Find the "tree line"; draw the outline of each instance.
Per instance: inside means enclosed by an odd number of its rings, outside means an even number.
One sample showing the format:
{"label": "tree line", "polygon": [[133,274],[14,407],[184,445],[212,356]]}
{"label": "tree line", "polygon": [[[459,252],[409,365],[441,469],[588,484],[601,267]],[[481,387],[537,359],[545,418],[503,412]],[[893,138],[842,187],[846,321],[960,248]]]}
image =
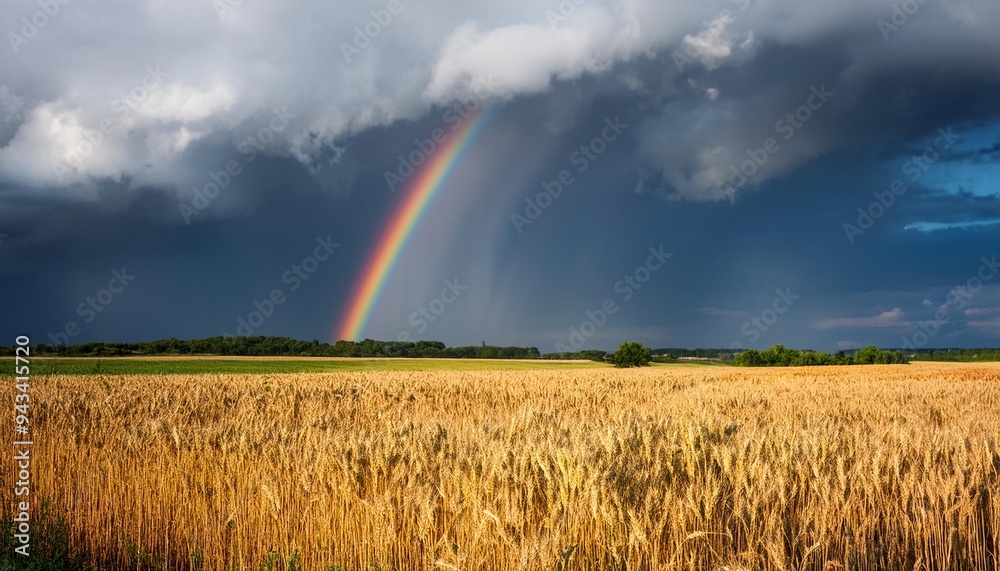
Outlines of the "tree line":
{"label": "tree line", "polygon": [[[306,341],[286,337],[254,336],[218,337],[184,340],[174,338],[143,342],[122,343],[94,342],[71,345],[55,345],[39,344],[33,348],[33,354],[48,356],[100,356],[189,355],[356,357],[473,358],[517,359],[566,359],[612,362],[614,353],[597,349],[541,354],[536,347],[505,347],[489,345],[450,347],[439,341],[420,341],[414,342],[366,340],[357,342],[341,341],[331,344],[316,340]],[[752,349],[739,352],[731,349],[691,349],[669,348],[650,350],[652,362],[672,362],[685,357],[716,360],[742,366],[786,366],[905,363],[909,361],[944,361],[973,362],[1000,361],[1000,349],[923,349],[903,352],[897,349],[878,349],[873,346],[833,354],[809,350],[789,349],[780,344],[760,351]],[[0,356],[14,356],[14,347],[0,347]]]}
{"label": "tree line", "polygon": [[[365,340],[359,342],[349,341],[338,341],[332,345],[314,340],[309,342],[286,337],[252,336],[220,337],[202,339],[184,340],[174,338],[144,342],[122,343],[93,342],[74,345],[54,345],[38,344],[33,350],[34,355],[55,356],[144,356],[169,355],[283,356],[350,357],[490,358],[499,359],[532,359],[542,357],[536,347],[506,347],[483,345],[479,346],[449,347],[439,341],[424,341],[412,342]],[[0,351],[0,355],[13,355],[13,348],[3,347]]]}
{"label": "tree line", "polygon": [[948,348],[944,349],[923,349],[912,353],[911,359],[925,361],[945,361],[968,362],[979,362],[1000,361],[1000,349],[991,349],[987,348],[973,349],[967,349]]}
{"label": "tree line", "polygon": [[907,364],[910,360],[900,351],[880,349],[874,346],[867,346],[851,354],[841,350],[835,354],[809,350],[790,349],[779,344],[761,351],[749,349],[736,355],[733,362],[735,366],[756,367],[838,365],[885,364]]}

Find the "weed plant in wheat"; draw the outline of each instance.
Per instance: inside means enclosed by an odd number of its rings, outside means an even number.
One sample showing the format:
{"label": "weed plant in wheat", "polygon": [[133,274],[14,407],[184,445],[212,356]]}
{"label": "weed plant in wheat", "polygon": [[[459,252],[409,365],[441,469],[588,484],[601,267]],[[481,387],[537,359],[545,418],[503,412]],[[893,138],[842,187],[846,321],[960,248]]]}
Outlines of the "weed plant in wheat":
{"label": "weed plant in wheat", "polygon": [[[1000,466],[1000,365],[919,363],[914,365],[772,369],[696,368],[599,369],[527,371],[415,371],[270,374],[45,376],[32,383],[35,506],[44,501],[65,526],[66,559],[109,569],[394,569],[489,570],[594,569],[831,570],[996,569],[1000,516],[997,471]],[[3,462],[1,495],[11,505],[11,462]],[[3,439],[13,440],[12,423],[0,423]]]}

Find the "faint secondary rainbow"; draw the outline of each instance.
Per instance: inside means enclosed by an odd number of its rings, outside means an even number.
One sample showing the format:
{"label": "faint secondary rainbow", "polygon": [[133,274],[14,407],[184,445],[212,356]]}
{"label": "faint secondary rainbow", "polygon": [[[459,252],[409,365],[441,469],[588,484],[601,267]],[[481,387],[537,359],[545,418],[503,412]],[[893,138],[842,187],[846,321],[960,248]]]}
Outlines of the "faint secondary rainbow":
{"label": "faint secondary rainbow", "polygon": [[492,116],[492,111],[485,111],[469,117],[435,152],[416,174],[414,179],[405,189],[403,202],[393,214],[381,232],[361,274],[352,291],[337,334],[337,339],[355,340],[359,339],[398,260],[401,256],[410,237],[438,191],[445,186],[455,168],[465,154],[473,145]]}

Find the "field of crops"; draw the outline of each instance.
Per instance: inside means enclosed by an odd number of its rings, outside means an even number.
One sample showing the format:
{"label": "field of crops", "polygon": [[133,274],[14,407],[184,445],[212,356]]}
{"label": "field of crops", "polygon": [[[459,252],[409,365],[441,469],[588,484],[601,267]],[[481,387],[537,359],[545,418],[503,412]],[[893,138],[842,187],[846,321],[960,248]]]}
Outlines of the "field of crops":
{"label": "field of crops", "polygon": [[[552,569],[832,570],[995,569],[1000,545],[1000,364],[916,364],[912,365],[771,369],[713,367],[551,370],[376,371],[278,374],[128,375],[47,375],[32,381],[34,464],[33,501],[47,500],[50,535],[65,535],[66,560],[109,569],[533,570]],[[12,503],[12,462],[1,463],[0,499]],[[2,422],[0,432],[4,441],[15,441],[11,422]]]}

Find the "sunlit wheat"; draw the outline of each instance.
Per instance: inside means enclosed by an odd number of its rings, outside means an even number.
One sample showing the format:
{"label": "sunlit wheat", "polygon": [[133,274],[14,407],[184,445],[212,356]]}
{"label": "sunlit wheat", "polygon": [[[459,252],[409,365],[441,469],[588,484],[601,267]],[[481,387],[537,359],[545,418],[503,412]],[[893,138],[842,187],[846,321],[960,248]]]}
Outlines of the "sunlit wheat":
{"label": "sunlit wheat", "polygon": [[[783,570],[995,569],[1000,521],[1000,365],[920,364],[906,366],[757,369],[659,367],[641,370],[393,372],[267,375],[40,377],[32,383],[35,505],[47,499],[69,526],[71,547],[105,568],[256,570],[276,552],[279,570],[297,551],[299,568],[368,570],[703,569]],[[3,500],[12,503],[10,462],[3,462]],[[4,421],[0,434],[13,441],[12,423]]]}

